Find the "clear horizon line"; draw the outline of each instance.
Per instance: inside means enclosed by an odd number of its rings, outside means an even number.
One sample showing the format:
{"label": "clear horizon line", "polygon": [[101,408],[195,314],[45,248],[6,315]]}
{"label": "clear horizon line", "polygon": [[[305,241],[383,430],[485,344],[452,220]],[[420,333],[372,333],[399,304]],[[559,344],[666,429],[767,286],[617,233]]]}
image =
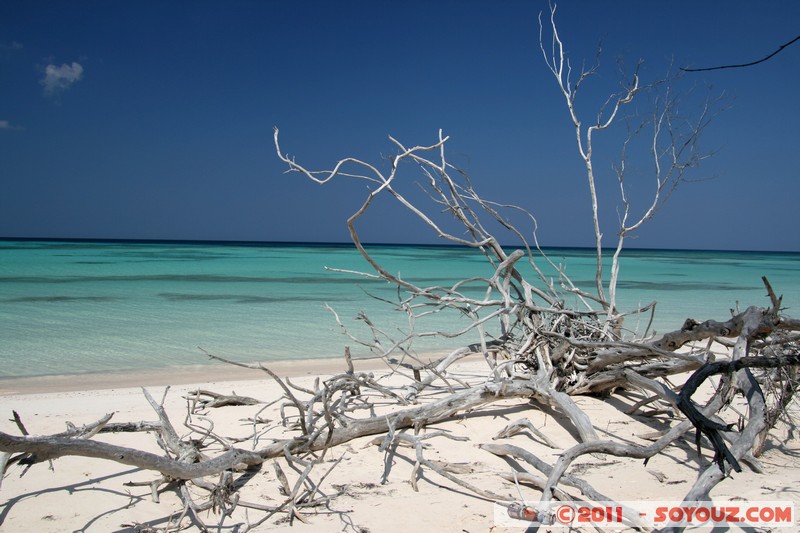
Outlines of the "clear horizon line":
{"label": "clear horizon line", "polygon": [[[0,241],[37,242],[109,243],[152,244],[197,244],[238,246],[335,246],[340,247],[355,246],[352,241],[305,241],[283,240],[245,240],[227,239],[223,240],[211,239],[164,239],[142,238],[108,238],[86,237],[14,237],[0,236]],[[800,254],[800,250],[762,250],[728,249],[653,247],[642,247],[630,246],[622,249],[632,251],[651,251],[752,253]],[[466,245],[447,243],[418,243],[380,242],[376,241],[361,243],[366,246],[434,247],[439,248],[472,248]],[[559,245],[544,245],[539,248],[546,250],[551,249],[560,250],[594,250],[595,246]],[[520,245],[502,244],[508,248],[519,248]],[[614,247],[609,246],[602,249],[613,251]]]}

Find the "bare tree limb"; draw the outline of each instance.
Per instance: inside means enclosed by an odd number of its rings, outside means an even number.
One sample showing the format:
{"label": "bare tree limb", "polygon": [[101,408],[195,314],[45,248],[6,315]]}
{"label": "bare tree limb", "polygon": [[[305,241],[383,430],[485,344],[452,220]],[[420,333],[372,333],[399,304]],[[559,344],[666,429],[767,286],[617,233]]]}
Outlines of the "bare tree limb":
{"label": "bare tree limb", "polygon": [[695,68],[681,67],[681,70],[687,72],[697,72],[719,70],[726,69],[750,67],[767,61],[775,56],[796,42],[800,40],[800,34],[798,36],[779,46],[777,50],[760,59],[751,62],[710,67],[700,68]]}

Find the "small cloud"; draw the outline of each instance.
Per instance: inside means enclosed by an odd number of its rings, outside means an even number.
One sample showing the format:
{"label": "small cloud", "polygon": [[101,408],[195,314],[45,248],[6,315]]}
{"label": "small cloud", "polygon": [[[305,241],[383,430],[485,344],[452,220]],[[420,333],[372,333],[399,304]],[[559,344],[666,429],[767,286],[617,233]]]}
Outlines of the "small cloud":
{"label": "small cloud", "polygon": [[44,87],[45,95],[51,96],[67,89],[82,78],[84,68],[78,63],[74,61],[71,65],[65,64],[58,66],[51,64],[47,65],[45,69],[45,76],[40,82]]}
{"label": "small cloud", "polygon": [[0,43],[0,50],[5,51],[19,50],[23,48],[23,45],[16,41],[14,41],[9,44],[7,43]]}
{"label": "small cloud", "polygon": [[0,120],[0,130],[20,130],[24,128],[20,128],[22,127],[12,125],[9,120]]}

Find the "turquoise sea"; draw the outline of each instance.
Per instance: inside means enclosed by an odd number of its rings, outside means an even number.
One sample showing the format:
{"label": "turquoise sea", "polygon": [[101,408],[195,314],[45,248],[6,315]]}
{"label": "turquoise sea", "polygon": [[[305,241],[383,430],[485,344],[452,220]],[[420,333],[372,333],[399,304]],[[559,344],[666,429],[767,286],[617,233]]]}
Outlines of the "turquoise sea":
{"label": "turquoise sea", "polygon": [[[384,282],[328,271],[325,267],[363,271],[369,268],[351,245],[29,241],[6,241],[0,241],[0,377],[97,372],[203,364],[209,361],[198,347],[221,356],[246,362],[341,356],[345,345],[352,345],[355,356],[369,353],[345,338],[326,304],[330,305],[355,334],[367,334],[365,327],[353,319],[363,309],[379,327],[399,338],[407,324],[405,316],[379,299],[397,299],[397,290]],[[658,301],[655,330],[678,329],[686,318],[725,320],[736,306],[769,305],[760,277],[766,274],[791,314],[800,317],[800,253],[628,250],[623,255],[619,299],[623,308]],[[372,250],[388,269],[424,286],[449,285],[460,278],[492,275],[481,253],[467,248],[423,246],[371,246]],[[547,251],[581,287],[592,287],[594,251],[585,249],[551,249]],[[436,315],[431,322],[420,321],[417,330],[457,329],[464,325],[458,318]],[[463,344],[464,340],[415,342],[417,350],[442,350]]]}

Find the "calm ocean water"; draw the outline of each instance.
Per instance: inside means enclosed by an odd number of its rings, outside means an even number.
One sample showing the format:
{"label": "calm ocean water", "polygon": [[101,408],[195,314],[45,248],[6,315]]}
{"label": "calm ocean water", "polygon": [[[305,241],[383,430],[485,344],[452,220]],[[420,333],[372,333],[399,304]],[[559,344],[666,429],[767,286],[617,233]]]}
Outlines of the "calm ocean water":
{"label": "calm ocean water", "polygon": [[[368,268],[351,245],[249,245],[0,241],[0,377],[112,371],[207,363],[207,359],[198,347],[228,358],[244,361],[263,361],[340,356],[348,343],[324,303],[331,305],[354,333],[366,333],[363,325],[352,320],[362,309],[384,330],[397,333],[406,325],[405,316],[374,298],[396,299],[396,290],[386,283],[328,271],[324,267],[363,270]],[[793,316],[800,316],[800,253],[779,253],[633,250],[624,253],[619,296],[623,308],[658,300],[656,330],[678,329],[686,317],[727,319],[731,307],[768,304],[760,277],[766,274]],[[475,251],[459,248],[404,246],[375,246],[374,253],[391,271],[424,285],[447,285],[460,278],[491,275],[485,260]],[[592,286],[594,257],[590,249],[550,249],[552,259],[564,263],[573,280],[585,287]],[[436,322],[418,324],[418,329],[456,328],[463,324],[456,318],[436,317]],[[419,350],[446,349],[453,345],[440,342],[414,343]],[[354,355],[365,355],[367,351],[353,346]]]}

